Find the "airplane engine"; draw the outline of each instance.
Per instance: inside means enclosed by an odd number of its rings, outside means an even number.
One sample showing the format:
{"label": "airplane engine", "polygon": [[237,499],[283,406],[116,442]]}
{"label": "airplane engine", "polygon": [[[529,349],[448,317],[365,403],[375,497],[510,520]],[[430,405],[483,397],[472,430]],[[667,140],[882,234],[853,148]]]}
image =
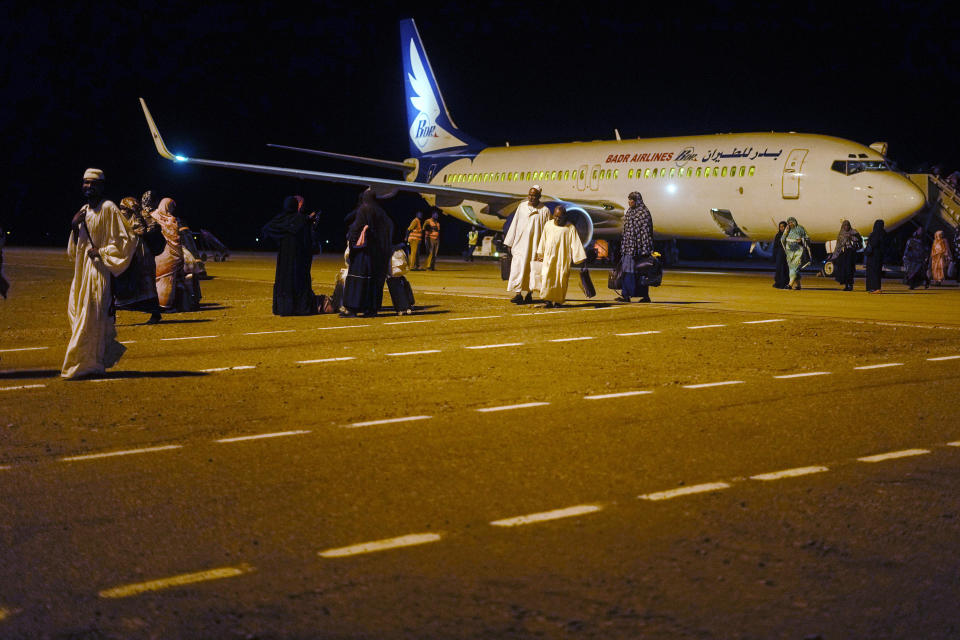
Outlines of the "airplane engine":
{"label": "airplane engine", "polygon": [[552,213],[557,205],[563,205],[566,209],[568,217],[576,228],[582,244],[586,247],[592,241],[594,229],[592,220],[588,213],[582,208],[562,201],[551,201],[543,203]]}

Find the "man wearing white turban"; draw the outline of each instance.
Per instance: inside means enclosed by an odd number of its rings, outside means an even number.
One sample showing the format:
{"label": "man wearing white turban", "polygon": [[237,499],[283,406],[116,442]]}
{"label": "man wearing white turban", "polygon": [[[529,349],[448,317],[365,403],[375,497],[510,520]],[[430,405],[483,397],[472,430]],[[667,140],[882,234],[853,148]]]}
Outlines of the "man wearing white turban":
{"label": "man wearing white turban", "polygon": [[[544,226],[549,218],[549,209],[540,203],[541,189],[537,184],[528,191],[528,200],[518,206],[504,240],[504,244],[511,248],[511,270],[507,290],[516,294],[510,301],[519,304],[532,303],[532,290],[540,288],[540,263],[536,261],[536,252]],[[526,291],[526,297],[522,294]]]}
{"label": "man wearing white turban", "polygon": [[67,254],[74,260],[74,275],[68,301],[68,315],[71,327],[71,335],[61,373],[62,378],[69,379],[100,374],[118,362],[126,348],[116,341],[115,319],[111,312],[111,275],[121,275],[132,259],[137,246],[137,239],[119,209],[112,201],[104,199],[104,175],[100,169],[87,169],[83,177],[82,190],[87,202],[73,218]]}

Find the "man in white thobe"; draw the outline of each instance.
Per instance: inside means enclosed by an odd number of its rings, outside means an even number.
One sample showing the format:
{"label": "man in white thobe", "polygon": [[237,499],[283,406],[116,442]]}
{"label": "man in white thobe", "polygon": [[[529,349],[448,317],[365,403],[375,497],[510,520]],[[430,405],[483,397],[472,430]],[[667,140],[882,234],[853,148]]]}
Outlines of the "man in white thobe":
{"label": "man in white thobe", "polygon": [[540,203],[542,190],[537,184],[528,191],[528,200],[520,204],[515,212],[513,220],[503,243],[511,249],[511,270],[506,291],[517,293],[510,301],[516,304],[532,303],[532,291],[539,288],[540,272],[540,265],[536,260],[536,252],[544,226],[549,218],[549,209]]}
{"label": "man in white thobe", "polygon": [[542,261],[540,295],[547,309],[561,306],[565,301],[568,288],[569,276],[572,264],[578,264],[586,261],[586,254],[576,228],[569,220],[564,205],[557,205],[554,211],[553,219],[545,225],[541,237],[537,250],[537,258]]}
{"label": "man in white thobe", "polygon": [[73,217],[67,254],[74,260],[74,275],[68,301],[68,315],[72,331],[61,373],[62,378],[71,379],[100,374],[118,362],[126,348],[116,341],[115,319],[110,310],[112,300],[110,275],[121,275],[132,260],[138,240],[114,202],[103,199],[104,185],[103,171],[89,168],[84,174],[82,189],[88,203]]}

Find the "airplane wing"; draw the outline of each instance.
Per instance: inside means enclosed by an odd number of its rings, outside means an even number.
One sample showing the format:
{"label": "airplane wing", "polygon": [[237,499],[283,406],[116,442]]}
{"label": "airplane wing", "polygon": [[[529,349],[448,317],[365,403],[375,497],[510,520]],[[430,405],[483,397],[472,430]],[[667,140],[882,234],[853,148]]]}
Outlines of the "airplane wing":
{"label": "airplane wing", "polygon": [[[402,191],[436,196],[437,206],[449,207],[457,205],[464,201],[482,202],[488,204],[491,212],[505,217],[515,209],[517,205],[527,197],[526,193],[497,192],[374,177],[316,171],[267,165],[249,164],[188,157],[174,154],[167,148],[144,100],[140,97],[140,103],[159,155],[174,162],[216,167],[273,175],[369,187],[380,197],[388,197]],[[577,206],[585,210],[594,221],[594,225],[601,228],[618,224],[623,212],[605,202],[560,200],[544,194],[544,201],[554,200]]]}
{"label": "airplane wing", "polygon": [[371,165],[389,169],[403,171],[407,172],[416,169],[416,165],[412,162],[401,162],[358,156],[325,151],[306,148],[268,143],[268,147],[300,152],[311,154],[334,159]]}

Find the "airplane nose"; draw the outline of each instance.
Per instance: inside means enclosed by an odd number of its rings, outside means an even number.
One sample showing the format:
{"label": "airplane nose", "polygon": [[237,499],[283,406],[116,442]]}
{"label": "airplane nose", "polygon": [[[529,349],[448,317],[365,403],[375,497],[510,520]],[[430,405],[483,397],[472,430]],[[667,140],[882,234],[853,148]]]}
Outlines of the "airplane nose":
{"label": "airplane nose", "polygon": [[922,190],[907,178],[897,175],[892,175],[885,183],[880,193],[881,212],[888,227],[894,227],[916,214],[926,205],[926,197]]}

